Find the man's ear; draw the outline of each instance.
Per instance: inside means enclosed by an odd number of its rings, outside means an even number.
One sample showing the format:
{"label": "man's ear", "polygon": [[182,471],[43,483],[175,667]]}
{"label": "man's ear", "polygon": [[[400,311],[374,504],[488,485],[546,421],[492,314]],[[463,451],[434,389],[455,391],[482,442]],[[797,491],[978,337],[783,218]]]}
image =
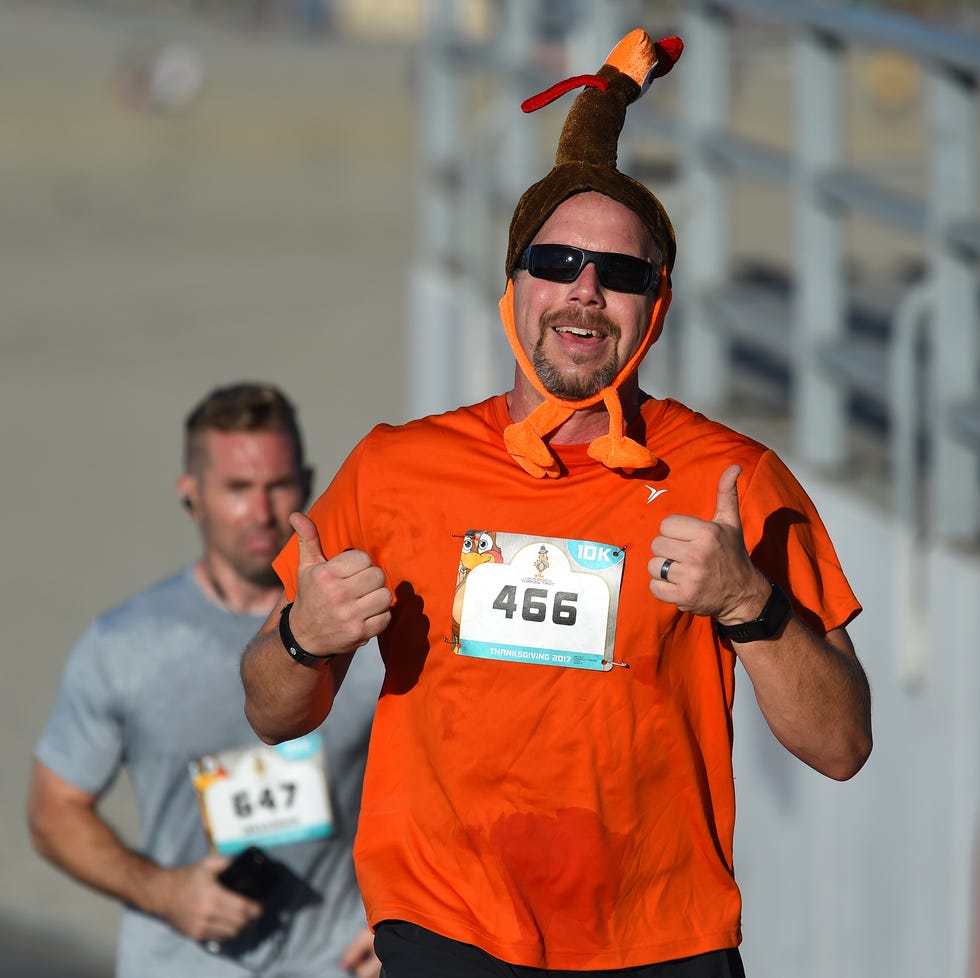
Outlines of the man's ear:
{"label": "man's ear", "polygon": [[198,510],[198,498],[197,483],[193,476],[187,473],[183,473],[178,478],[176,482],[176,489],[182,506],[189,512],[192,517],[196,518]]}

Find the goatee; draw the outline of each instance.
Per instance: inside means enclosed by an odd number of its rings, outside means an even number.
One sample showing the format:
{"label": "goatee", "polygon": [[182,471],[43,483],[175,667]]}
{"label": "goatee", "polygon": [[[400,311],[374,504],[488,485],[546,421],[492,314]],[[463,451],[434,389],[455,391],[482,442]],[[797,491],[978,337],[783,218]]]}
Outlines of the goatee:
{"label": "goatee", "polygon": [[[613,383],[619,370],[618,342],[620,335],[619,326],[599,312],[583,310],[572,314],[567,311],[548,313],[541,319],[541,335],[532,354],[532,364],[545,389],[555,396],[565,400],[574,401],[587,399]],[[566,376],[548,357],[544,349],[544,340],[550,329],[557,324],[599,330],[614,342],[608,359],[587,375],[576,375]]]}

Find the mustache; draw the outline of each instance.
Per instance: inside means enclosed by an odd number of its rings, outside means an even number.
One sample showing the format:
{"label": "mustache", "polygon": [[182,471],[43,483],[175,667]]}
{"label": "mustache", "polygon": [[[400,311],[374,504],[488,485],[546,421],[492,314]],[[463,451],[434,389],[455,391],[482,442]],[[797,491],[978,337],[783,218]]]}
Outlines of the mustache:
{"label": "mustache", "polygon": [[559,325],[573,326],[579,328],[599,330],[608,336],[618,340],[620,335],[620,329],[616,323],[599,310],[581,308],[577,307],[566,310],[558,310],[546,313],[542,317],[540,323],[542,330]]}

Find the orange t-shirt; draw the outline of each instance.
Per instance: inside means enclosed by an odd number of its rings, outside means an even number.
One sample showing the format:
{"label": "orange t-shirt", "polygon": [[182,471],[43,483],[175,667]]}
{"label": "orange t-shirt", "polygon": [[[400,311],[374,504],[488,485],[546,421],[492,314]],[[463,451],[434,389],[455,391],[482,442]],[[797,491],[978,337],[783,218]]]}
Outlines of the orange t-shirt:
{"label": "orange t-shirt", "polygon": [[[766,448],[669,400],[648,400],[630,431],[657,455],[661,466],[626,475],[590,460],[586,445],[556,448],[567,472],[559,479],[534,479],[505,453],[502,431],[510,421],[504,396],[398,427],[378,426],[359,444],[311,511],[328,558],[346,548],[363,549],[384,570],[395,600],[391,625],[379,639],[387,671],[371,739],[355,855],[369,922],[400,918],[483,949],[506,962],[541,968],[585,970],[638,966],[737,945],[740,940],[740,895],[733,876],[734,785],[731,759],[735,653],[715,638],[711,622],[656,600],[648,588],[649,545],[670,513],[712,518],[720,473],[732,462],[742,465],[739,495],[746,545],[756,564],[792,595],[797,611],[821,632],[844,625],[860,610],[813,504],[785,466]],[[614,544],[626,550],[616,623],[614,659],[630,666],[604,672],[457,656],[451,641],[453,602],[463,534],[472,528]],[[295,537],[275,562],[290,598],[295,590],[297,553]]]}

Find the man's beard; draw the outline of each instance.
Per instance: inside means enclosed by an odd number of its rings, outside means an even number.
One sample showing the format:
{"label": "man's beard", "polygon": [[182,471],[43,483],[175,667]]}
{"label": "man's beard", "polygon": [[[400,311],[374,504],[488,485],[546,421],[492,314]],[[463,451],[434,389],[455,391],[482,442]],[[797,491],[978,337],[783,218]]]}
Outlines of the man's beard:
{"label": "man's beard", "polygon": [[[244,551],[244,542],[240,541],[234,550],[225,552],[224,557],[241,580],[255,586],[268,588],[275,587],[281,583],[279,578],[271,563],[271,559],[255,554],[249,554]],[[276,548],[277,553],[288,539],[288,535],[283,535],[283,539]]]}
{"label": "man's beard", "polygon": [[274,569],[268,564],[260,566],[239,564],[236,569],[241,578],[256,586],[272,588],[280,584],[280,579]]}
{"label": "man's beard", "polygon": [[[563,400],[576,401],[591,397],[612,384],[619,371],[618,343],[620,331],[617,325],[602,314],[594,311],[569,315],[567,311],[546,314],[541,321],[541,335],[532,354],[532,365],[546,390]],[[608,360],[596,367],[591,374],[566,376],[549,360],[544,348],[544,340],[552,326],[557,323],[589,329],[601,329],[614,344]]]}

